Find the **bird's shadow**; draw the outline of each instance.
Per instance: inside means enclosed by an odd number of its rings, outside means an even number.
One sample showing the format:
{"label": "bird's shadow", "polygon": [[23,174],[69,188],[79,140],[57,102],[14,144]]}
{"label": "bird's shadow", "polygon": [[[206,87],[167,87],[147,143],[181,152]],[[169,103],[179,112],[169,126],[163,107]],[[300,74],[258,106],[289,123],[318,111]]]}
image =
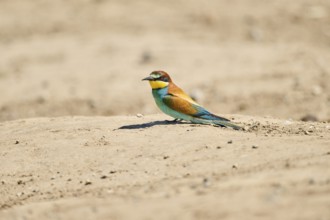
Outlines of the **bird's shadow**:
{"label": "bird's shadow", "polygon": [[163,121],[156,121],[145,123],[139,124],[125,125],[118,128],[119,129],[140,129],[147,128],[160,125],[164,125],[179,124],[190,124],[186,122],[176,121],[171,121],[165,120]]}

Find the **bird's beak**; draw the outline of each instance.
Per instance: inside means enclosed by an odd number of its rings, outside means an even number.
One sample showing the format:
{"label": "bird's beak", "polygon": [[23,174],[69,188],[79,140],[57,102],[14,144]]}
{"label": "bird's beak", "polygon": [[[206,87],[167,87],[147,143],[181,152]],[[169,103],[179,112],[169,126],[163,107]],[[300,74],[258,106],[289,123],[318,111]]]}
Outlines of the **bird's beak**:
{"label": "bird's beak", "polygon": [[149,76],[147,77],[142,79],[142,81],[146,80],[151,81],[149,80],[153,80],[153,77]]}

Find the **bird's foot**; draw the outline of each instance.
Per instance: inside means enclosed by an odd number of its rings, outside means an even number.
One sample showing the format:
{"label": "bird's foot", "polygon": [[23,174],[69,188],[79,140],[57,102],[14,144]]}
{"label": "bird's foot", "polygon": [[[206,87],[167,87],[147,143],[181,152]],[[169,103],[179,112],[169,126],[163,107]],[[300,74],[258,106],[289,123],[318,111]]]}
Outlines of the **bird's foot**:
{"label": "bird's foot", "polygon": [[180,122],[183,120],[181,119],[176,118],[173,120],[164,120],[168,123],[175,123]]}

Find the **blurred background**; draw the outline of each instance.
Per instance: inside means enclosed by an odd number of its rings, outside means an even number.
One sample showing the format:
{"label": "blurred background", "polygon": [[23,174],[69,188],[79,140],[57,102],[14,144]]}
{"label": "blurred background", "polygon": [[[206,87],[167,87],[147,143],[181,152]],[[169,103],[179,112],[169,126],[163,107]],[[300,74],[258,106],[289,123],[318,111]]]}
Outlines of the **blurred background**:
{"label": "blurred background", "polygon": [[140,80],[154,70],[164,70],[170,73],[176,84],[190,94],[211,111],[220,114],[241,114],[267,116],[298,120],[309,120],[330,121],[330,0],[299,0],[295,1],[279,0],[268,1],[262,0],[212,0],[206,1],[162,0],[158,1],[150,0],[59,0],[55,1],[47,0],[0,0],[0,121],[31,117],[75,115],[127,115],[159,113],[152,97],[149,85]]}

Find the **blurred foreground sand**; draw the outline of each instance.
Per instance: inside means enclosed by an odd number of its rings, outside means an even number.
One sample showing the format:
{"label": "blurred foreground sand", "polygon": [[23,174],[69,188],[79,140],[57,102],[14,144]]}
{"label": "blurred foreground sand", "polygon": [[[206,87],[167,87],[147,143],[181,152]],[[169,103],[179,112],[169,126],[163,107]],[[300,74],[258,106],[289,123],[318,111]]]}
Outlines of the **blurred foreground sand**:
{"label": "blurred foreground sand", "polygon": [[[1,177],[0,219],[188,219],[327,219],[330,215],[330,201],[329,197],[330,181],[329,169],[330,163],[330,126],[323,123],[291,122],[266,118],[235,116],[235,120],[252,128],[247,132],[209,126],[182,124],[163,124],[163,116],[157,115],[145,117],[73,117],[28,119],[2,123],[0,127],[1,141],[0,145],[2,161],[0,169]],[[130,129],[117,129],[128,124]]]}

